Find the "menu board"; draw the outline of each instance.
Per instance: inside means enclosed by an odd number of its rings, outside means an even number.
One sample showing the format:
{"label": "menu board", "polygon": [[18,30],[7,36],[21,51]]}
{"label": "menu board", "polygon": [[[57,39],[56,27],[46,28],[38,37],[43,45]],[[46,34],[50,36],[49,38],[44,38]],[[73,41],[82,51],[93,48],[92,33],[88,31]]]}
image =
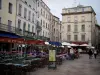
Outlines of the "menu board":
{"label": "menu board", "polygon": [[56,60],[56,50],[49,50],[49,61],[51,61],[55,62]]}

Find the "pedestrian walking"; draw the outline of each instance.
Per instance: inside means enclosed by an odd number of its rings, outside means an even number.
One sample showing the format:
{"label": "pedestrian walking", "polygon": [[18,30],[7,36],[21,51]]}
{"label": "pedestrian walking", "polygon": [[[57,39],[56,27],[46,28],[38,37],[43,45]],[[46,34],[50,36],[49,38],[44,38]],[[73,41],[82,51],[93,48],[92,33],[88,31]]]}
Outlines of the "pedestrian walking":
{"label": "pedestrian walking", "polygon": [[93,58],[92,57],[92,53],[93,54],[92,50],[90,49],[88,53],[89,55],[89,59]]}
{"label": "pedestrian walking", "polygon": [[74,59],[74,49],[72,47],[70,50],[70,56],[73,61]]}
{"label": "pedestrian walking", "polygon": [[97,56],[97,51],[95,49],[94,51],[94,56],[95,60]]}

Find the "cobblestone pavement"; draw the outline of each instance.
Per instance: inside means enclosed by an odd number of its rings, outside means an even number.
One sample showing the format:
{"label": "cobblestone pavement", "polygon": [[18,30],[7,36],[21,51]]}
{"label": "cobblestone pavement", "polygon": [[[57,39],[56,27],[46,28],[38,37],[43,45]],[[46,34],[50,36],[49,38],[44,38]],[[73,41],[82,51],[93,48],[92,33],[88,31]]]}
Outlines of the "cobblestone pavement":
{"label": "cobblestone pavement", "polygon": [[47,67],[38,69],[39,70],[30,73],[30,75],[100,75],[100,56],[97,57],[97,59],[91,58],[93,59],[89,59],[87,54],[82,54],[80,58],[79,59],[71,60],[65,60],[62,65],[56,67],[58,68],[56,70],[52,70],[50,69],[49,71]]}

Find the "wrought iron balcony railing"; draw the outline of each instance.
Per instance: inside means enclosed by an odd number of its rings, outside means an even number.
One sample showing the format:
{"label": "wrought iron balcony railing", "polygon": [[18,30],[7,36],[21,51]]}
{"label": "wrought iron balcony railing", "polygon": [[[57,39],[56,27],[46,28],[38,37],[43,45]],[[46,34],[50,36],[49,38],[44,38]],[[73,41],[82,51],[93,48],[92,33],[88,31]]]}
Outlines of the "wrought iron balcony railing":
{"label": "wrought iron balcony railing", "polygon": [[16,28],[16,29],[15,33],[22,36],[22,29]]}
{"label": "wrought iron balcony railing", "polygon": [[41,31],[42,29],[42,27],[39,21],[37,21],[37,23],[36,27],[37,31]]}
{"label": "wrought iron balcony railing", "polygon": [[11,32],[11,33],[15,33],[15,27],[8,25],[0,23],[0,31]]}

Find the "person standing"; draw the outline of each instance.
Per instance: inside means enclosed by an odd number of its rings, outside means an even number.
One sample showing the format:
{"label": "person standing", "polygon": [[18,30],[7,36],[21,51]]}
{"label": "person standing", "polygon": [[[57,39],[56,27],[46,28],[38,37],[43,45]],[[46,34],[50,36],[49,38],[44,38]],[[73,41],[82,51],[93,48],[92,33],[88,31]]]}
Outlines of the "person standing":
{"label": "person standing", "polygon": [[74,49],[72,47],[70,50],[70,56],[73,61],[74,59]]}
{"label": "person standing", "polygon": [[89,55],[89,59],[91,59],[92,55],[93,54],[91,48],[88,53]]}
{"label": "person standing", "polygon": [[95,60],[97,56],[97,51],[95,49],[94,51],[94,56]]}

